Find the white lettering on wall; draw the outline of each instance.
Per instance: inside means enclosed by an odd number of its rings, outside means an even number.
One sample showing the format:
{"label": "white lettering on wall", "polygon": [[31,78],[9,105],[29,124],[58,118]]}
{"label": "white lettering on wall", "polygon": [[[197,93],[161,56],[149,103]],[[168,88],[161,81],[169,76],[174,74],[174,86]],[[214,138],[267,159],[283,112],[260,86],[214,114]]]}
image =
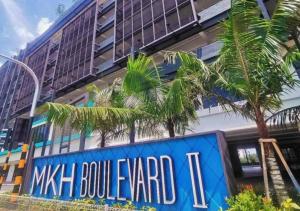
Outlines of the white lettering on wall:
{"label": "white lettering on wall", "polygon": [[[97,192],[97,196],[100,198],[104,198],[106,193],[106,168],[107,164],[106,166],[106,161],[103,162],[103,167],[101,168],[102,164],[101,166],[101,161],[99,161],[98,166],[99,164],[98,171],[98,175]],[[102,188],[102,193],[101,191]]]}
{"label": "white lettering on wall", "polygon": [[88,177],[89,175],[88,168],[88,164],[87,162],[83,162],[82,165],[82,169],[81,182],[80,193],[80,197],[85,197],[87,194]]}
{"label": "white lettering on wall", "polygon": [[[148,157],[147,160],[147,169],[148,187],[148,195],[149,199],[148,199],[151,204],[152,200],[152,194],[151,181],[155,182],[156,188],[156,193],[157,201],[160,205],[160,191],[158,175],[159,172],[158,167],[158,162],[156,158],[154,157]],[[155,173],[152,176],[151,173],[151,160],[153,164],[154,162],[154,166],[153,168]]]}
{"label": "white lettering on wall", "polygon": [[[194,200],[194,202],[193,207],[198,208],[207,208],[207,204],[206,204],[204,192],[203,188],[203,184],[201,172],[199,157],[199,153],[197,152],[193,152],[195,153],[188,153],[186,154],[188,158],[189,164],[190,173],[192,185]],[[193,159],[196,166],[196,177],[198,178],[197,182],[196,180],[194,172],[193,161]],[[201,199],[198,198],[198,192],[199,192]],[[198,184],[198,190],[196,186],[196,181]]]}
{"label": "white lettering on wall", "polygon": [[[166,204],[174,204],[176,200],[176,196],[174,178],[173,167],[173,163],[171,157],[166,155],[164,155],[160,157],[161,173],[162,181],[163,199],[163,203]],[[167,163],[168,162],[170,178],[171,186],[171,199],[167,199],[166,182],[165,174],[165,170],[164,159]]]}
{"label": "white lettering on wall", "polygon": [[34,190],[35,186],[39,186],[41,182],[40,190],[40,194],[44,193],[41,191],[43,191],[44,183],[46,168],[48,166],[44,166],[41,173],[39,175],[39,171],[37,165],[34,169],[34,173],[32,185],[30,193],[32,194]]}
{"label": "white lettering on wall", "polygon": [[89,186],[88,190],[88,194],[90,198],[91,198],[95,197],[96,193],[96,186],[97,176],[97,172],[98,168],[97,167],[97,163],[95,162],[91,162],[89,168],[89,175],[88,188]]}
{"label": "white lettering on wall", "polygon": [[136,158],[134,158],[133,161],[133,170],[131,164],[130,159],[127,159],[128,168],[129,178],[130,185],[131,197],[131,201],[135,201],[135,192],[136,184],[135,186],[136,182]]}
{"label": "white lettering on wall", "polygon": [[[78,178],[80,183],[80,197],[101,198],[105,198],[109,200],[115,200],[124,201],[129,200],[138,202],[142,201],[145,202],[169,205],[175,203],[177,199],[177,193],[175,183],[175,178],[173,160],[169,155],[163,155],[159,157],[152,156],[144,158],[140,157],[136,158],[128,158],[118,159],[115,164],[112,160],[85,162],[82,163],[81,172],[78,171],[77,164],[73,162],[72,166],[68,164],[46,165],[41,169],[36,166],[34,170],[33,178],[31,188],[31,194],[34,194],[34,189],[39,187],[38,193],[48,195],[51,188],[53,195],[60,195],[67,194],[63,188],[68,186],[69,197],[74,197],[74,188],[76,181],[76,173],[81,174],[81,178]],[[193,207],[198,208],[207,208],[202,178],[199,152],[193,152],[191,153],[186,153],[185,158],[188,164],[186,170],[190,175],[190,183],[192,187]],[[59,185],[59,188],[56,184],[56,181]]]}
{"label": "white lettering on wall", "polygon": [[110,187],[111,189],[110,185],[111,187],[110,183],[111,185],[111,162],[110,160],[106,161],[108,162],[107,165],[107,196],[106,198],[110,200],[114,200],[116,198],[113,196],[111,196],[111,192]]}
{"label": "white lettering on wall", "polygon": [[126,201],[126,197],[122,197],[120,196],[121,192],[121,182],[125,180],[125,177],[123,176],[121,176],[121,163],[127,162],[126,161],[126,159],[119,159],[117,162],[117,173],[118,171],[117,176],[117,200],[124,201]]}
{"label": "white lettering on wall", "polygon": [[50,164],[48,168],[47,178],[45,190],[44,194],[48,194],[48,189],[50,184],[51,184],[53,193],[53,195],[57,195],[57,188],[56,188],[57,186],[55,182],[54,178],[56,175],[61,165],[59,164],[58,164],[55,169],[52,173],[51,175],[51,171],[52,167]]}
{"label": "white lettering on wall", "polygon": [[146,187],[145,182],[144,175],[143,171],[144,173],[142,158],[138,158],[138,170],[137,183],[136,200],[137,201],[139,201],[140,191],[140,187],[142,187],[143,193],[144,201],[147,202]]}
{"label": "white lettering on wall", "polygon": [[59,195],[60,196],[62,195],[63,185],[65,183],[70,183],[69,194],[70,198],[71,197],[73,196],[74,180],[75,172],[76,168],[76,164],[74,162],[72,165],[72,169],[71,176],[69,177],[65,177],[65,164],[62,165],[61,176],[60,182]]}

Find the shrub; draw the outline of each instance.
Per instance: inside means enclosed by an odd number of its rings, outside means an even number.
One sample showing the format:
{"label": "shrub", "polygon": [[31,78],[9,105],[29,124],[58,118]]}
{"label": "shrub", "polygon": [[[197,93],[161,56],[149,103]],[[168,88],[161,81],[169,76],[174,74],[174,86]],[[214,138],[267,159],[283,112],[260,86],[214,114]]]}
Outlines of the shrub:
{"label": "shrub", "polygon": [[125,204],[119,203],[112,204],[112,207],[120,209],[129,210],[135,210],[136,208],[134,204],[130,201],[126,201],[126,202]]}
{"label": "shrub", "polygon": [[251,189],[246,189],[240,193],[239,194],[228,199],[227,198],[227,202],[229,206],[228,211],[257,211],[261,210],[266,211],[275,211],[277,210],[273,205],[271,201],[266,199],[259,195],[256,195],[254,191]]}
{"label": "shrub", "polygon": [[292,199],[288,199],[284,201],[281,206],[281,210],[283,211],[287,211],[300,210],[300,206],[293,202]]}
{"label": "shrub", "polygon": [[267,199],[266,198],[256,194],[253,189],[252,186],[245,186],[243,191],[237,195],[227,199],[227,204],[228,202],[229,207],[226,211],[293,211],[300,210],[300,206],[293,202],[291,198],[286,200],[282,203],[280,208],[275,207],[272,202],[271,200]]}

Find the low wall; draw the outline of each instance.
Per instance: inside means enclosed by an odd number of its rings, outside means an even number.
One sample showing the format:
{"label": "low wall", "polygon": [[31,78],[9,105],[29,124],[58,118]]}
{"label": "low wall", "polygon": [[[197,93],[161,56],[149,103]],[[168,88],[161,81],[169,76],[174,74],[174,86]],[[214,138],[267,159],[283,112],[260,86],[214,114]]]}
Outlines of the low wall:
{"label": "low wall", "polygon": [[226,143],[221,132],[208,133],[149,142],[111,147],[38,158],[34,159],[30,193],[37,197],[52,198],[56,196],[63,200],[69,200],[88,197],[97,200],[104,198],[107,204],[132,200],[138,207],[147,206],[155,207],[159,210],[191,210],[201,208],[208,210],[217,210],[221,207],[226,208],[225,198],[231,194],[231,170],[227,162],[228,158],[227,153]]}

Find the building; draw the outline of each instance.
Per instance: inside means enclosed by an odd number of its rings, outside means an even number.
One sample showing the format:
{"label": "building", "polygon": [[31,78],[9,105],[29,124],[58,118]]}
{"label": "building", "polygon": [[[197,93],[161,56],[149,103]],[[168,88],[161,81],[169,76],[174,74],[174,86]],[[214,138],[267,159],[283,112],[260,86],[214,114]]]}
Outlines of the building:
{"label": "building", "polygon": [[[111,83],[117,77],[122,77],[128,55],[140,52],[152,55],[167,76],[172,76],[178,67],[178,63],[171,64],[165,63],[164,50],[179,50],[195,52],[202,59],[208,62],[216,57],[222,45],[217,39],[216,34],[221,31],[219,21],[227,17],[227,12],[230,8],[230,0],[96,0],[79,0],[43,34],[35,40],[27,45],[27,48],[18,55],[17,59],[24,61],[33,69],[38,77],[42,89],[38,105],[48,101],[68,103],[79,106],[87,102],[87,95],[84,87],[89,83],[93,83],[100,87],[104,87]],[[4,165],[9,143],[13,143],[13,151],[9,162],[10,168],[4,185],[1,190],[11,190],[14,173],[14,166],[20,157],[21,150],[17,144],[23,142],[22,138],[33,96],[34,88],[31,78],[14,65],[8,62],[1,67],[0,74],[1,95],[0,122],[3,138],[0,156],[0,165]],[[221,130],[225,132],[230,151],[235,173],[238,178],[253,176],[261,176],[261,171],[259,163],[259,150],[257,142],[258,136],[253,122],[246,121],[242,117],[225,113],[214,101],[205,101],[203,109],[199,111],[200,125],[193,125],[194,132]],[[38,116],[33,123],[32,138],[35,144],[35,157],[79,151],[98,147],[97,135],[86,137],[76,131],[72,130],[68,124],[61,128],[48,125],[44,116]],[[272,130],[272,135],[278,139],[288,162],[292,165],[292,170],[299,175],[300,165],[300,157],[299,128],[289,128],[285,130],[279,129]],[[299,105],[300,101],[300,88],[290,93],[285,95],[283,108]],[[267,17],[273,11],[274,0],[259,0],[263,15]],[[256,164],[255,168],[249,168],[250,164]],[[7,131],[12,131],[11,135],[6,136]]]}

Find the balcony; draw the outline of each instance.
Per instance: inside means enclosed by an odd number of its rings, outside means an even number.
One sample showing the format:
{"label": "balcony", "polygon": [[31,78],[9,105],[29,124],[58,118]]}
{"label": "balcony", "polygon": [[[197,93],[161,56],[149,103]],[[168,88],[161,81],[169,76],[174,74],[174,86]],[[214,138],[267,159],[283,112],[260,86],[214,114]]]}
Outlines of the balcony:
{"label": "balcony", "polygon": [[50,49],[50,54],[52,54],[56,51],[58,50],[59,46],[59,44],[57,43],[53,43]]}
{"label": "balcony", "polygon": [[[201,48],[196,49],[197,57],[205,61],[215,57],[219,55],[220,50],[222,47],[222,42],[217,41]],[[175,63],[163,63],[159,66],[161,70],[163,75],[171,75],[175,73],[178,69],[180,67],[180,63],[179,59],[176,59]]]}
{"label": "balcony", "polygon": [[53,80],[52,76],[48,75],[45,74],[43,82],[43,86],[50,85],[48,84],[52,83],[52,78]]}
{"label": "balcony", "polygon": [[211,19],[224,13],[230,9],[231,7],[231,0],[222,0],[205,9],[198,13],[198,17],[200,18],[199,23],[203,23]]}
{"label": "balcony", "polygon": [[97,36],[98,36],[102,33],[103,33],[108,30],[112,27],[113,27],[114,21],[115,20],[114,16],[110,16],[109,18],[105,20],[106,21],[102,23],[98,23],[97,26]]}
{"label": "balcony", "polygon": [[48,70],[53,67],[55,66],[56,62],[56,58],[49,58],[48,61],[46,70]]}
{"label": "balcony", "polygon": [[99,5],[98,11],[98,15],[101,16],[108,12],[109,11],[113,8],[114,8],[115,4],[115,0],[108,0],[103,3]]}
{"label": "balcony", "polygon": [[97,72],[100,73],[105,71],[113,67],[114,65],[113,59],[109,59],[111,60],[108,60],[101,64],[97,67]]}
{"label": "balcony", "polygon": [[218,41],[197,49],[197,57],[205,61],[206,60],[216,57],[219,53],[222,47],[222,42]]}
{"label": "balcony", "polygon": [[114,36],[111,36],[107,38],[98,44],[96,45],[95,52],[95,56],[97,56],[113,48]]}

